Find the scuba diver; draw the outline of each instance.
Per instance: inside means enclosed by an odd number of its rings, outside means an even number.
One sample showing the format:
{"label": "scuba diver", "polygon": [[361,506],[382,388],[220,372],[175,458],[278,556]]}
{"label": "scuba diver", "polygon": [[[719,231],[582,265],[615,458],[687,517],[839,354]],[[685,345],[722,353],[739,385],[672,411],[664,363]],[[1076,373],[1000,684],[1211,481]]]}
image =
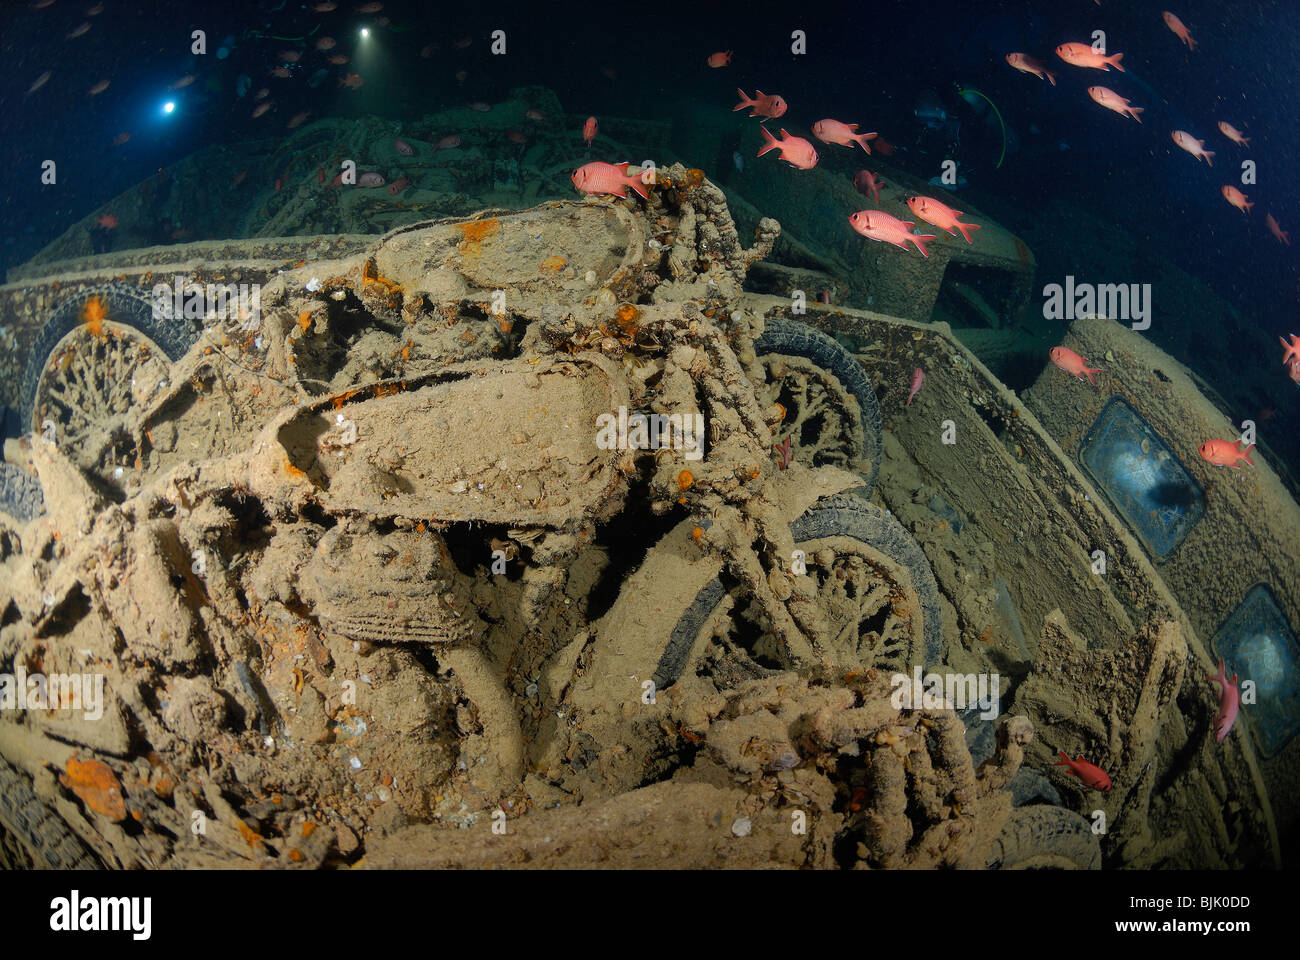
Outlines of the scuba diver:
{"label": "scuba diver", "polygon": [[[913,162],[932,173],[931,182],[951,190],[965,186],[972,173],[982,168],[1000,168],[1008,154],[1014,152],[1019,145],[1014,133],[1006,124],[996,105],[980,90],[954,83],[945,102],[934,90],[922,91],[914,106],[913,116],[917,124],[917,132],[910,152]],[[942,182],[942,163],[952,159],[958,163],[955,183]]]}

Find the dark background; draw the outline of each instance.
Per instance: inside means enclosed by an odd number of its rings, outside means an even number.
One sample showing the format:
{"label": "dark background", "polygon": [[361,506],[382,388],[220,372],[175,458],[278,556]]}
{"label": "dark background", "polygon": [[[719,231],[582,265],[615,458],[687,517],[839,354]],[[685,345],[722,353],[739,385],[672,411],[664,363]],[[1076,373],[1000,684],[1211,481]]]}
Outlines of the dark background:
{"label": "dark background", "polygon": [[[570,113],[667,119],[685,99],[713,105],[729,118],[736,86],[781,93],[791,105],[788,122],[803,129],[824,116],[858,119],[900,145],[916,132],[911,109],[926,88],[952,102],[955,84],[977,87],[997,103],[1022,145],[1001,167],[971,163],[972,184],[1028,210],[1048,196],[1067,194],[1099,215],[1149,238],[1160,252],[1205,281],[1257,322],[1280,333],[1295,329],[1296,249],[1280,246],[1263,227],[1270,210],[1287,230],[1300,231],[1296,185],[1296,54],[1300,7],[1294,0],[1226,4],[1216,0],[975,0],[956,2],[613,4],[387,2],[380,14],[360,15],[353,0],[324,15],[295,0],[178,3],[105,0],[102,14],[85,17],[94,0],[58,0],[44,10],[7,1],[0,10],[4,79],[0,84],[0,111],[3,116],[0,269],[22,262],[88,212],[155,171],[204,146],[275,134],[292,114],[416,116],[473,100],[497,101],[521,83],[552,86]],[[1080,70],[1058,61],[1053,47],[1066,40],[1087,40],[1097,27],[1107,30],[1110,52],[1125,52],[1126,74]],[[1106,84],[1147,109],[1141,126],[1106,112],[1086,98],[1087,85]],[[1258,205],[1248,219],[1222,200],[1220,186],[1237,180],[1244,155],[1258,161],[1259,184],[1241,188]],[[311,90],[303,80],[324,63],[310,43],[325,34],[354,59]],[[1175,126],[1191,130],[1218,154],[1213,170],[1174,148],[1168,133]],[[251,119],[252,95],[235,96],[240,74],[273,91],[275,123]],[[1010,51],[1030,52],[1060,76],[1057,88],[1012,70],[1002,59]],[[1170,2],[1202,46],[1190,54],[1160,19]],[[279,50],[306,48],[290,82],[267,76]],[[1248,155],[1217,133],[1219,119],[1228,119],[1253,139]],[[487,37],[496,27],[508,31],[508,56],[490,56]],[[703,57],[723,48],[737,51],[726,70],[708,70]],[[207,56],[190,56],[190,30],[207,31]],[[789,34],[796,28],[808,33],[808,54],[791,55]],[[57,161],[59,184],[40,185],[40,162]],[[364,89],[339,89],[336,77],[350,71],[363,74]],[[170,95],[166,85],[191,72],[197,82]],[[26,96],[29,85],[46,69],[54,73],[44,88]],[[971,130],[966,147],[996,153]],[[357,45],[362,24],[373,27],[366,51]],[[90,33],[70,40],[65,35],[89,19]],[[93,99],[86,91],[102,78],[113,82]],[[225,59],[216,56],[228,34],[236,40]],[[1098,280],[1141,283],[1144,277],[1119,275]],[[159,109],[168,97],[179,106],[168,118]],[[124,130],[132,139],[117,148],[110,141]],[[440,47],[425,59],[418,52],[430,42]],[[462,87],[453,77],[461,68],[470,73]]]}

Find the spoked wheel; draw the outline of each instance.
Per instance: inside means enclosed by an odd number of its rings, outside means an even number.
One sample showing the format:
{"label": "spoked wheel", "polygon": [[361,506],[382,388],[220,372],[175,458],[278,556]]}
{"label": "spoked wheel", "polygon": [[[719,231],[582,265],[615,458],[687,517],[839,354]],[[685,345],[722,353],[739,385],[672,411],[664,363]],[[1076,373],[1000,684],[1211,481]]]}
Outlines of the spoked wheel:
{"label": "spoked wheel", "polygon": [[767,383],[758,390],[758,399],[765,405],[775,402],[784,406],[787,415],[779,428],[777,443],[789,438],[792,457],[811,466],[831,465],[861,473],[868,484],[862,495],[868,499],[873,492],[881,460],[882,439],[880,413],[874,390],[857,360],[835,340],[801,322],[782,318],[770,318],[754,349],[767,370]]}
{"label": "spoked wheel", "polygon": [[168,380],[172,360],[183,354],[193,339],[187,321],[166,321],[153,317],[153,305],[136,289],[113,283],[87,291],[61,306],[38,335],[24,377],[24,422],[32,432],[56,443],[77,465],[103,481],[111,489],[120,493],[135,469],[138,454],[129,421]]}
{"label": "spoked wheel", "polygon": [[[900,673],[938,663],[943,648],[938,588],[924,554],[892,515],[858,496],[840,495],[821,500],[791,525],[797,549],[804,553],[805,574],[814,580],[814,601],[825,640],[818,654],[827,668],[838,674],[871,669]],[[760,676],[773,670],[801,669],[808,665],[795,663],[770,630],[764,630],[751,604],[737,597],[731,616],[720,621],[714,614],[724,597],[731,595],[722,579],[715,579],[703,588],[675,626],[652,678],[660,690],[676,681],[693,657],[710,640],[724,651],[720,658],[737,676]]]}

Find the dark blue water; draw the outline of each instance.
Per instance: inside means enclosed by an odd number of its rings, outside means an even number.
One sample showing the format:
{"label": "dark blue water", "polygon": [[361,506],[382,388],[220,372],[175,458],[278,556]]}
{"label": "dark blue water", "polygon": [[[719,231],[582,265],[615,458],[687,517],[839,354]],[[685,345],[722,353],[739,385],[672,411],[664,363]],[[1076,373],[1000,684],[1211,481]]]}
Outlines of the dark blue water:
{"label": "dark blue water", "polygon": [[[779,92],[792,105],[784,123],[805,133],[813,121],[828,116],[856,120],[903,147],[918,134],[912,108],[930,90],[962,119],[963,164],[980,196],[997,197],[1025,217],[1052,195],[1068,195],[1102,217],[1149,237],[1152,248],[1200,278],[1264,326],[1296,327],[1297,250],[1279,245],[1263,227],[1270,210],[1287,229],[1300,228],[1300,200],[1291,171],[1298,151],[1296,77],[1300,3],[1179,0],[1175,10],[1201,44],[1189,53],[1161,21],[1162,2],[1080,0],[652,5],[471,4],[387,3],[379,14],[357,14],[355,0],[322,15],[296,2],[224,3],[106,2],[101,14],[87,18],[88,0],[61,0],[43,9],[7,2],[0,13],[5,68],[0,100],[5,118],[2,268],[21,262],[107,199],[201,147],[272,135],[294,114],[416,116],[470,100],[494,101],[524,82],[551,86],[569,112],[668,119],[682,101],[710,105],[729,118],[736,86]],[[1065,40],[1089,40],[1093,29],[1105,29],[1110,52],[1124,52],[1128,74],[1076,69],[1057,60],[1052,49]],[[974,86],[996,104],[1011,132],[1013,150],[998,169],[1001,132],[972,114],[954,92]],[[1239,161],[1247,156],[1258,164],[1258,185],[1241,187],[1258,206],[1247,218],[1222,200],[1222,183],[1239,183]],[[1100,82],[1147,109],[1141,125],[1098,108],[1084,92]],[[1010,50],[1031,53],[1060,76],[1056,87],[1012,70],[1002,59]],[[1184,126],[1218,153],[1213,170],[1174,147],[1169,131]],[[253,92],[266,85],[274,92],[276,124],[250,118]],[[304,51],[289,80],[267,77],[282,50]],[[1215,127],[1226,118],[1253,139],[1249,154],[1225,140]],[[330,67],[312,44],[331,35],[350,64]],[[710,71],[701,61],[722,48],[737,51],[731,67]],[[507,31],[508,55],[492,57],[487,39],[494,28]],[[40,163],[58,163],[58,185],[41,186]],[[364,76],[361,90],[339,89],[337,79],[350,71]],[[207,55],[190,54],[191,31],[206,31]],[[808,53],[791,54],[791,31],[806,31]],[[894,159],[930,176],[929,166],[905,151]],[[52,78],[30,97],[26,89],[47,69]],[[173,92],[166,87],[189,73],[196,82]],[[112,85],[95,98],[86,91],[106,78]],[[317,87],[306,82],[321,67],[330,72]],[[66,38],[83,21],[93,25],[85,36]],[[245,97],[236,95],[240,75],[252,82]],[[1141,282],[1142,276],[1125,276],[1118,262],[1114,279]],[[1098,241],[1080,234],[1064,240],[1082,245]],[[111,146],[122,131],[130,142]]]}

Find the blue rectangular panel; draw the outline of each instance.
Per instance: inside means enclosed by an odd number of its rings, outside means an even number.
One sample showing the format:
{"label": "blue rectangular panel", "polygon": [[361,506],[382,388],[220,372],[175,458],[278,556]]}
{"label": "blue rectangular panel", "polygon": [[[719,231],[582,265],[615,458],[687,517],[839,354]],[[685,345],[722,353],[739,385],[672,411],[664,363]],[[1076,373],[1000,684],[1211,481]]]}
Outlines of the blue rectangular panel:
{"label": "blue rectangular panel", "polygon": [[1241,710],[1249,715],[1258,746],[1265,756],[1272,756],[1282,749],[1300,729],[1300,643],[1269,587],[1261,583],[1251,589],[1242,602],[1222,624],[1213,640],[1213,651],[1225,661],[1228,677],[1235,672],[1242,682],[1249,680],[1255,683],[1257,703],[1242,705]]}
{"label": "blue rectangular panel", "polygon": [[1157,560],[1164,560],[1186,536],[1204,514],[1205,504],[1202,489],[1165,443],[1126,401],[1113,397],[1104,408],[1084,439],[1080,449],[1080,462],[1096,485],[1102,489],[1130,528]]}

